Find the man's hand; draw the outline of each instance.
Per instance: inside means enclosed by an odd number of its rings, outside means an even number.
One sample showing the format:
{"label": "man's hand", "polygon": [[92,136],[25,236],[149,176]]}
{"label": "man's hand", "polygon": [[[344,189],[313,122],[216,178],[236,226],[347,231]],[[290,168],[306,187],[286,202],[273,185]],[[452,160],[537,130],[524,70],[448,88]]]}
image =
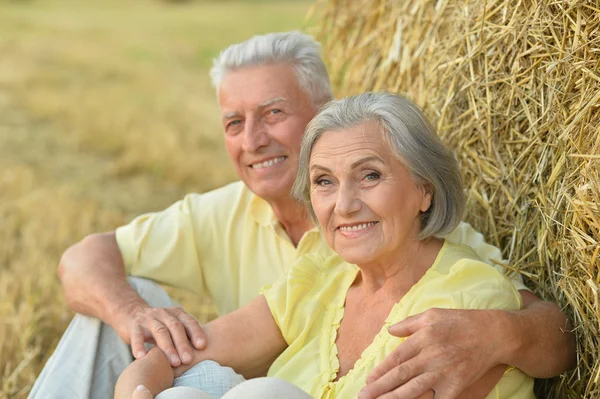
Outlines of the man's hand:
{"label": "man's hand", "polygon": [[391,326],[388,330],[394,336],[409,337],[400,345],[377,367],[372,371],[367,380],[367,386],[360,392],[359,399],[384,397],[388,399],[414,399],[430,390],[434,390],[436,399],[457,399],[462,391],[485,375],[488,370],[498,364],[498,342],[503,338],[494,336],[502,330],[495,328],[498,317],[497,311],[430,309],[424,313],[406,318],[401,322]]}
{"label": "man's hand", "polygon": [[144,356],[147,352],[144,346],[144,342],[156,344],[166,355],[171,366],[177,367],[183,364],[189,364],[192,360],[192,349],[191,342],[196,349],[203,349],[206,345],[206,337],[198,321],[179,307],[167,308],[152,308],[148,306],[138,306],[128,313],[127,320],[121,324],[125,328],[117,331],[123,340],[131,345],[133,355],[137,360]]}

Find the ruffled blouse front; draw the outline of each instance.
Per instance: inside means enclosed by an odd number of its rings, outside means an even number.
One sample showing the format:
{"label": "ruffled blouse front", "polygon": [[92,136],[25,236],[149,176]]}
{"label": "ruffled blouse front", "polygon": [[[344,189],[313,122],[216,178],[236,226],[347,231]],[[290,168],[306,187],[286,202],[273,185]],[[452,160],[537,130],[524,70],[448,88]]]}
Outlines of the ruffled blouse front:
{"label": "ruffled blouse front", "polygon": [[[335,380],[340,367],[336,343],[337,332],[344,314],[344,306],[347,292],[357,276],[358,268],[345,262],[336,255],[326,258],[316,255],[306,255],[296,262],[288,274],[263,291],[275,320],[289,346],[276,360],[267,375],[290,381],[317,399],[344,398],[356,398],[359,392],[366,384],[366,379],[370,372],[390,354],[404,340],[388,334],[387,328],[411,315],[417,314],[431,308],[482,309],[499,309],[516,310],[520,308],[520,296],[510,281],[493,268],[479,261],[469,248],[455,245],[446,242],[429,270],[391,310],[384,324],[372,342],[363,352],[353,367],[347,374]],[[533,398],[533,381],[517,369],[510,368],[487,398]]]}

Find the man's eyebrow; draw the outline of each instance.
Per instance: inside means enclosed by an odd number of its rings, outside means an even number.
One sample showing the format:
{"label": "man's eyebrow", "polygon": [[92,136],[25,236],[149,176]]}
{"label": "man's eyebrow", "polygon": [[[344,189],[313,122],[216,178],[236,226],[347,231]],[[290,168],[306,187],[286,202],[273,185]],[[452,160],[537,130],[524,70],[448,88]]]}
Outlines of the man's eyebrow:
{"label": "man's eyebrow", "polygon": [[[255,108],[257,109],[261,109],[269,106],[275,103],[280,102],[285,102],[288,100],[282,97],[276,97],[271,99],[270,99],[260,104]],[[222,115],[222,119],[225,120],[225,119],[229,119],[240,116],[238,112],[234,111],[233,112],[229,112]]]}
{"label": "man's eyebrow", "polygon": [[269,106],[275,103],[280,102],[285,102],[288,100],[282,97],[274,97],[258,105],[257,109],[264,108]]}
{"label": "man's eyebrow", "polygon": [[229,112],[222,115],[222,119],[229,119],[233,118],[240,115],[239,114],[239,113],[235,111],[233,112]]}

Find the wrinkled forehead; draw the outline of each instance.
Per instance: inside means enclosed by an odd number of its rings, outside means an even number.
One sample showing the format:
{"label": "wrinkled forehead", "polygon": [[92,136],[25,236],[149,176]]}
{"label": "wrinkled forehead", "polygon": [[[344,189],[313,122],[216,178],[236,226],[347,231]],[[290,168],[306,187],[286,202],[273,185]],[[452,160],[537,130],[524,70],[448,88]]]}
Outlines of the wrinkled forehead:
{"label": "wrinkled forehead", "polygon": [[376,121],[372,120],[368,120],[346,127],[336,127],[332,129],[325,129],[313,143],[311,151],[311,158],[315,151],[320,151],[336,145],[342,145],[350,143],[363,145],[367,148],[384,146],[389,147],[384,128]]}
{"label": "wrinkled forehead", "polygon": [[236,70],[228,71],[223,77],[217,93],[220,106],[223,107],[224,103],[233,104],[237,101],[253,101],[257,103],[261,103],[275,97],[284,97],[292,100],[301,95],[302,91],[297,81],[295,73],[291,65],[287,64],[278,64],[274,65],[267,65],[244,67]]}
{"label": "wrinkled forehead", "polygon": [[329,130],[324,131],[315,142],[310,153],[310,164],[317,163],[339,163],[367,156],[374,156],[386,161],[393,154],[387,141],[384,136],[384,131],[380,125],[373,121],[367,121],[345,129]]}

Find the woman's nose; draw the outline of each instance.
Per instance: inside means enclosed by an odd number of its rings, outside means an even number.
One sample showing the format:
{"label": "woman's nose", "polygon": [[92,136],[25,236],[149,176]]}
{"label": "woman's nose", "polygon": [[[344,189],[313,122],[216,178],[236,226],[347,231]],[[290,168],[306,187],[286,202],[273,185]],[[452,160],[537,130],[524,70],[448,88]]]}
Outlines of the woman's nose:
{"label": "woman's nose", "polygon": [[357,212],[362,208],[362,203],[358,194],[357,188],[352,185],[348,184],[341,184],[339,189],[335,207],[335,211],[338,215],[343,216],[347,216]]}

